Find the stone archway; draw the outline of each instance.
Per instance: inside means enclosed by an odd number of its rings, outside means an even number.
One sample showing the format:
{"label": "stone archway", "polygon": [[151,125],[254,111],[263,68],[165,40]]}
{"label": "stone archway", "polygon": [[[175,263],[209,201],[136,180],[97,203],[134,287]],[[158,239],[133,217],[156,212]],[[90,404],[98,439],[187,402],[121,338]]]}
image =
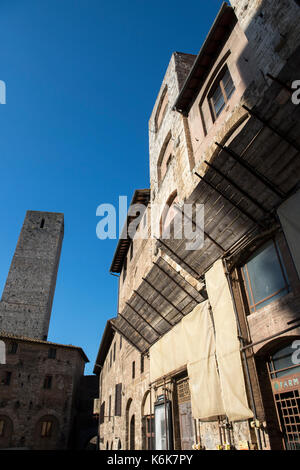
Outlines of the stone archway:
{"label": "stone archway", "polygon": [[6,449],[10,447],[13,433],[13,423],[11,419],[8,416],[4,415],[0,415],[0,449]]}
{"label": "stone archway", "polygon": [[272,450],[277,450],[288,449],[286,450],[300,449],[300,424],[299,420],[300,412],[300,364],[292,361],[294,351],[298,351],[292,347],[294,341],[297,341],[299,350],[300,336],[282,336],[263,345],[256,353],[256,362],[261,392],[262,399],[265,411],[270,445]]}

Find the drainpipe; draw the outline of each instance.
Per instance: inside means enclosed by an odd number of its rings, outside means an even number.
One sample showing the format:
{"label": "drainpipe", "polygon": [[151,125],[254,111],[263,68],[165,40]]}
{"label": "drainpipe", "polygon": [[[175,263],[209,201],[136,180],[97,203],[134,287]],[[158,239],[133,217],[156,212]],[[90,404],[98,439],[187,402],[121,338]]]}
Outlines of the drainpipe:
{"label": "drainpipe", "polygon": [[[227,280],[230,292],[237,324],[239,339],[241,347],[241,353],[245,367],[246,371],[246,378],[248,387],[250,394],[251,406],[254,416],[255,421],[257,421],[257,412],[255,403],[253,390],[251,381],[249,368],[247,360],[246,352],[242,349],[244,346],[244,341],[242,337],[242,332],[236,305],[230,277],[226,261],[227,260],[223,259],[223,263],[225,268],[225,273]],[[255,432],[257,440],[259,450],[262,450],[262,445],[260,433],[260,430],[255,427]]]}

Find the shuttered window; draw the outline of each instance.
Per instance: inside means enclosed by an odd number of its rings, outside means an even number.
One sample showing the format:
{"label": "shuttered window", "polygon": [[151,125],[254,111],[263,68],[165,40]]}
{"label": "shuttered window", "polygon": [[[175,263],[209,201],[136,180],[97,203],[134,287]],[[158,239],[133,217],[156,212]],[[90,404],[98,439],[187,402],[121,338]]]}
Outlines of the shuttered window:
{"label": "shuttered window", "polygon": [[120,383],[115,386],[115,416],[121,416],[122,414],[122,383]]}

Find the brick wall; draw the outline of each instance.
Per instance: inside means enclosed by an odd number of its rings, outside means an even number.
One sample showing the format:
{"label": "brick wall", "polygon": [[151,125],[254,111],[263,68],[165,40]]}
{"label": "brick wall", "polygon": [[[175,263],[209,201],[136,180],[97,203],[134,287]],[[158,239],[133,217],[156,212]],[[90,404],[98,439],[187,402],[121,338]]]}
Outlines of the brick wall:
{"label": "brick wall", "polygon": [[[76,393],[80,379],[83,374],[85,362],[77,349],[42,343],[37,343],[15,339],[0,338],[5,341],[7,350],[7,363],[0,366],[0,419],[10,420],[12,427],[11,433],[5,428],[4,437],[0,437],[0,448],[11,447],[19,447],[36,450],[43,449],[65,449],[69,444],[69,439],[74,417],[76,401]],[[42,438],[40,428],[43,417],[51,417],[57,425],[49,438]],[[51,389],[44,389],[44,380],[47,375],[52,377]],[[12,342],[16,342],[18,346],[16,354],[8,353]],[[47,356],[50,348],[56,349],[56,356],[53,360]],[[7,372],[12,373],[9,385],[4,384]]]}

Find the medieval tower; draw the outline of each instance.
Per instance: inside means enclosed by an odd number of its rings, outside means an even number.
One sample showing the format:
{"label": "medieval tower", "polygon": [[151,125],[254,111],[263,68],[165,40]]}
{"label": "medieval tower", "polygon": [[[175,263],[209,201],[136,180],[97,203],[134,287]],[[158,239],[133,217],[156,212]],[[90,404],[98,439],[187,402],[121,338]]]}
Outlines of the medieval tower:
{"label": "medieval tower", "polygon": [[13,258],[0,304],[0,332],[42,340],[47,340],[51,312],[64,232],[64,216],[60,213],[56,213],[33,211],[27,211],[25,219]]}

